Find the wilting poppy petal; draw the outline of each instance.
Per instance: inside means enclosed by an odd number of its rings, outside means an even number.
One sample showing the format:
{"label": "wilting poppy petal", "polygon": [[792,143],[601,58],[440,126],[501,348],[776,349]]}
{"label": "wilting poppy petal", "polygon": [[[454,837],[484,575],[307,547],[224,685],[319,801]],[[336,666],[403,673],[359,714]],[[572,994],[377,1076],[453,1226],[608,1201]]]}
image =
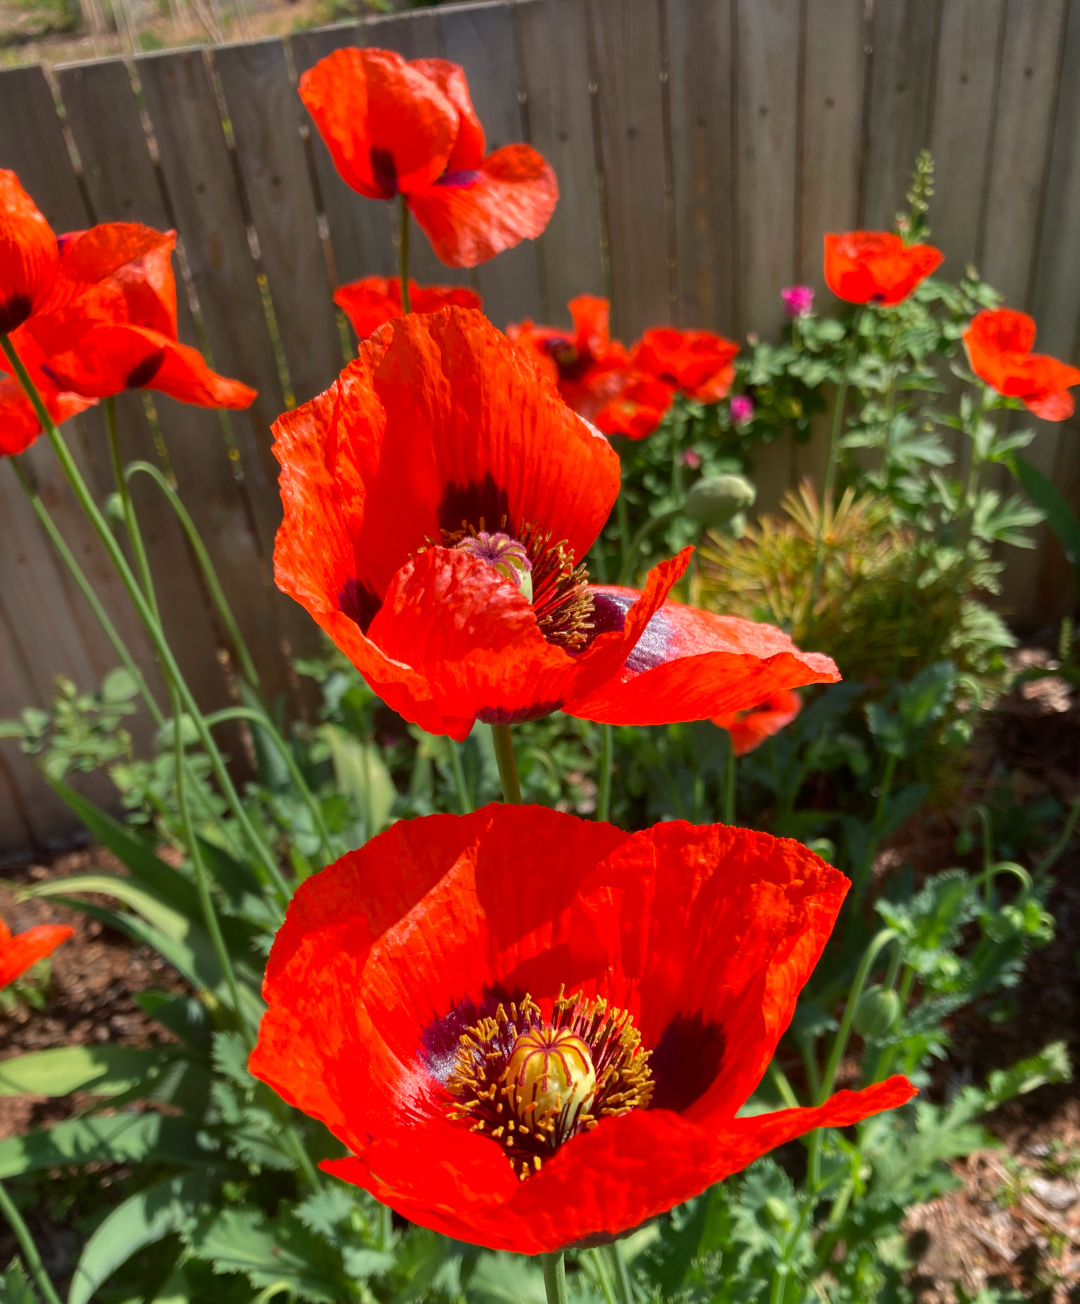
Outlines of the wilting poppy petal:
{"label": "wilting poppy petal", "polygon": [[347,48],[334,51],[301,76],[299,90],[302,98],[330,152],[338,172],[351,187],[369,198],[388,198],[421,190],[433,184],[444,172],[457,140],[460,114],[430,78],[393,51]]}
{"label": "wilting poppy petal", "polygon": [[1074,400],[1068,389],[1080,383],[1080,370],[1048,356],[1031,352],[1036,336],[1036,324],[1028,314],[1012,310],[981,310],[971,322],[963,337],[970,364],[977,375],[1000,394],[1020,399],[1036,415],[1043,419],[1057,421],[1067,419],[1074,412]]}
{"label": "wilting poppy petal", "polygon": [[46,369],[60,387],[91,397],[104,398],[130,389],[148,388],[163,392],[182,402],[205,407],[242,409],[248,407],[256,396],[256,391],[241,383],[221,376],[211,370],[197,350],[181,344],[160,333],[132,325],[96,323],[82,335],[76,350],[50,358]]}
{"label": "wilting poppy petal", "polygon": [[631,366],[682,392],[689,398],[708,403],[717,402],[727,395],[735,376],[733,361],[739,351],[739,344],[708,331],[683,331],[672,328],[656,328],[647,331],[631,353]]}
{"label": "wilting poppy petal", "polygon": [[450,266],[472,267],[523,241],[540,235],[548,224],[558,198],[558,185],[552,168],[535,149],[522,143],[501,147],[471,169],[447,173],[436,185],[408,194],[409,207],[430,240],[437,257]]}
{"label": "wilting poppy petal", "polygon": [[[288,1101],[322,1121],[354,1154],[325,1167],[372,1192],[411,1220],[469,1242],[525,1253],[553,1251],[589,1238],[623,1233],[744,1167],[762,1153],[817,1126],[844,1126],[907,1100],[914,1092],[903,1078],[835,1095],[821,1107],[740,1118],[735,1115],[760,1079],[840,911],[848,881],[799,844],[755,832],[672,822],[635,834],[536,807],[490,806],[467,817],[437,816],[400,823],[299,887],[272,949],[263,986],[268,1005],[249,1067]],[[637,1064],[621,1112],[594,1099],[555,1132],[524,1140],[470,1112],[462,1073],[475,1061],[461,1038],[486,1017],[505,1029],[511,1001],[520,1012],[504,1044],[492,1042],[491,1082],[524,1028],[568,1028],[576,1009],[595,1010],[603,999],[628,1030],[618,1070]]]}
{"label": "wilting poppy petal", "polygon": [[945,254],[931,246],[919,244],[907,245],[895,233],[855,231],[842,234],[826,234],[824,238],[825,255],[824,268],[826,282],[834,294],[848,302],[886,307],[894,306],[902,301],[942,263]]}
{"label": "wilting poppy petal", "polygon": [[13,171],[0,169],[0,334],[10,333],[38,311],[52,290],[59,263],[59,249],[56,235],[24,189]]}
{"label": "wilting poppy petal", "polygon": [[[333,296],[335,302],[345,313],[360,339],[365,339],[386,322],[402,315],[401,288],[399,278],[372,276],[337,287]],[[462,286],[421,286],[410,279],[409,288],[411,311],[419,313],[432,313],[450,305],[479,310],[483,307],[480,296],[470,288]]]}
{"label": "wilting poppy petal", "polygon": [[801,709],[801,699],[798,694],[788,688],[772,694],[767,700],[749,709],[712,717],[712,723],[729,732],[733,752],[737,757],[748,753],[779,732],[797,717]]}
{"label": "wilting poppy petal", "polygon": [[[822,654],[801,652],[784,633],[774,627],[736,617],[718,615],[668,601],[650,621],[618,677],[586,697],[568,702],[563,709],[569,714],[601,722],[649,724],[710,718],[720,714],[752,708],[778,690],[814,683],[833,683],[841,678],[833,661]],[[599,628],[614,627],[632,610],[638,591],[619,587],[593,586],[594,618]]]}
{"label": "wilting poppy petal", "polygon": [[64,925],[39,925],[13,936],[5,924],[0,919],[0,988],[6,987],[33,965],[50,954],[63,942],[74,935],[74,928]]}
{"label": "wilting poppy petal", "polygon": [[451,155],[444,171],[451,173],[480,166],[485,154],[486,142],[485,133],[472,105],[464,70],[458,65],[443,59],[419,59],[411,62],[410,66],[429,78],[455,107],[459,115],[458,132]]}
{"label": "wilting poppy petal", "polygon": [[[0,374],[0,456],[17,455],[30,446],[42,432],[40,422],[19,382],[13,377]],[[59,391],[45,376],[33,375],[39,391],[52,419],[59,424],[91,406],[96,401],[74,393]]]}

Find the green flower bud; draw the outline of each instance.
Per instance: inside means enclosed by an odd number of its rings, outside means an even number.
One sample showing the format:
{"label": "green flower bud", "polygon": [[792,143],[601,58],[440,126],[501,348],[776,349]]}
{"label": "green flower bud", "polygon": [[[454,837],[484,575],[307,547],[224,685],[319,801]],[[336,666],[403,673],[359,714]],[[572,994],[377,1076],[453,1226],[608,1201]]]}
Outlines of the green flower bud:
{"label": "green flower bud", "polygon": [[785,1227],[789,1225],[791,1219],[789,1206],[779,1197],[771,1196],[764,1201],[763,1211],[768,1219],[776,1226]]}
{"label": "green flower bud", "polygon": [[756,496],[755,486],[744,476],[735,474],[726,474],[699,480],[691,487],[682,509],[687,517],[705,526],[715,526],[727,523],[754,503]]}
{"label": "green flower bud", "polygon": [[874,985],[865,989],[858,1001],[853,1020],[853,1024],[858,1034],[867,1039],[878,1039],[893,1031],[899,1021],[900,1013],[900,1002],[897,993],[890,988],[884,988],[879,985]]}

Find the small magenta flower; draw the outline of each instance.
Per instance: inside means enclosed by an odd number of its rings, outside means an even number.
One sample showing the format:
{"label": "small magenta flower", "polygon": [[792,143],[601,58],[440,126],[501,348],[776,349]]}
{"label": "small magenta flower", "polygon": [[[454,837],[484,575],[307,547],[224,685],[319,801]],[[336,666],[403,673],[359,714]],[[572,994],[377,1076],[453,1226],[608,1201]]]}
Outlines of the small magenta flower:
{"label": "small magenta flower", "polygon": [[750,422],[754,413],[754,406],[752,400],[747,395],[737,395],[730,400],[730,416],[734,425],[741,426]]}
{"label": "small magenta flower", "polygon": [[691,468],[695,469],[700,468],[702,460],[699,454],[692,449],[688,449],[683,452],[682,457],[683,464]]}
{"label": "small magenta flower", "polygon": [[812,312],[815,292],[812,287],[805,285],[796,285],[781,289],[781,295],[787,316],[795,318],[803,318],[809,316]]}

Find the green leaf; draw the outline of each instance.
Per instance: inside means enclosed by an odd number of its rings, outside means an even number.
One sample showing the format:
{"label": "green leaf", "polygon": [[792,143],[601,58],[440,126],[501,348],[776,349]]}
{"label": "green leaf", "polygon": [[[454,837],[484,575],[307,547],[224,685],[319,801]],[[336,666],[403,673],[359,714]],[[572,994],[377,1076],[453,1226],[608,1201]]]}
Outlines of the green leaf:
{"label": "green leaf", "polygon": [[87,1304],[98,1289],[118,1268],[140,1250],[192,1224],[200,1207],[213,1189],[217,1176],[212,1170],[201,1168],[196,1171],[166,1180],[137,1193],[112,1210],[87,1241],[73,1275],[67,1304]]}
{"label": "green leaf", "polygon": [[1047,1046],[1036,1055],[1020,1061],[1008,1069],[993,1071],[988,1078],[989,1107],[995,1107],[1044,1085],[1071,1081],[1072,1073],[1067,1047],[1065,1041],[1058,1041]]}
{"label": "green leaf", "polygon": [[101,694],[106,703],[116,703],[125,702],[137,696],[139,690],[135,678],[126,668],[118,667],[109,672],[102,681]]}
{"label": "green leaf", "polygon": [[371,838],[387,826],[397,793],[393,780],[378,748],[374,743],[362,742],[337,726],[328,723],[322,730],[329,742],[336,783],[339,788],[353,798],[364,817],[366,837]]}
{"label": "green leaf", "polygon": [[485,1253],[481,1257],[469,1281],[467,1292],[468,1304],[544,1304],[547,1298],[543,1274],[535,1260],[508,1253]]}
{"label": "green leaf", "polygon": [[166,1045],[147,1048],[107,1045],[70,1046],[29,1053],[0,1061],[0,1097],[26,1094],[55,1097],[67,1095],[77,1090],[87,1090],[98,1095],[114,1095],[156,1078],[176,1057],[176,1052]]}
{"label": "green leaf", "polygon": [[20,1261],[14,1258],[6,1271],[0,1278],[0,1304],[39,1304],[38,1297],[31,1286]]}
{"label": "green leaf", "polygon": [[1043,513],[1050,528],[1061,545],[1076,573],[1076,582],[1080,590],[1080,522],[1061,493],[1041,472],[1023,458],[1016,457],[1009,459],[1008,464],[1014,475],[1037,508]]}
{"label": "green leaf", "polygon": [[301,1298],[321,1304],[338,1304],[346,1292],[340,1279],[339,1261],[330,1250],[295,1219],[284,1219],[271,1223],[261,1211],[249,1208],[227,1208],[204,1219],[192,1236],[192,1249],[199,1257],[210,1260],[217,1273],[242,1272],[256,1288],[279,1284]]}
{"label": "green leaf", "polygon": [[196,1131],[185,1121],[155,1113],[117,1113],[107,1116],[95,1115],[66,1121],[50,1127],[0,1141],[0,1179],[48,1168],[97,1163],[167,1162],[187,1166],[205,1159],[198,1148]]}

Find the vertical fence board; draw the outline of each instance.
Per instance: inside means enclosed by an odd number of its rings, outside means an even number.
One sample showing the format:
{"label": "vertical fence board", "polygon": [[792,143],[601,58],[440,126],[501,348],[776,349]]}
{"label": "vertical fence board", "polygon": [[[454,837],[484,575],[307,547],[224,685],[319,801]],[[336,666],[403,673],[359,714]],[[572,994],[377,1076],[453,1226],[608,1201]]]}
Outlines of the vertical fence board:
{"label": "vertical fence board", "polygon": [[247,411],[229,414],[261,551],[260,579],[272,601],[254,601],[253,575],[246,578],[248,634],[271,696],[290,689],[289,670],[279,652],[282,634],[298,649],[315,646],[310,622],[297,605],[273,591],[270,569],[274,533],[281,518],[269,426],[285,405],[265,316],[215,92],[201,50],[185,50],[139,58],[137,67],[157,143],[165,188],[183,240],[216,369],[256,387],[259,396]]}
{"label": "vertical fence board", "polygon": [[[510,3],[491,5],[440,8],[444,57],[462,66],[469,83],[472,101],[486,133],[488,152],[523,139],[516,40]],[[537,245],[528,239],[476,269],[477,282],[487,316],[501,329],[510,321],[539,317],[541,310]]]}
{"label": "vertical fence board", "polygon": [[998,74],[998,54],[1005,8],[1004,0],[943,0],[930,145],[935,164],[935,190],[930,213],[933,243],[942,249],[948,260],[948,274],[956,278],[976,256],[982,204],[990,152]]}
{"label": "vertical fence board", "polygon": [[581,0],[518,0],[514,12],[518,27],[518,42],[526,101],[530,141],[555,169],[560,191],[558,206],[541,240],[542,264],[541,299],[544,320],[568,325],[571,319],[565,305],[575,295],[605,293],[601,249],[601,219],[592,124],[588,43],[588,13]]}
{"label": "vertical fence board", "polygon": [[[827,294],[823,274],[823,238],[826,233],[853,229],[858,223],[860,170],[866,65],[866,39],[863,0],[807,0],[804,23],[804,74],[800,155],[798,240],[796,274],[798,281],[813,285],[819,296]],[[828,310],[829,303],[820,303],[821,310]]]}
{"label": "vertical fence board", "polygon": [[736,247],[733,172],[733,101],[732,0],[678,0],[668,5],[669,84],[676,233],[678,312],[680,325],[717,330],[732,336],[736,332],[735,289]]}
{"label": "vertical fence board", "polygon": [[589,0],[599,100],[600,144],[609,245],[613,330],[625,340],[670,319],[664,132],[660,72],[658,0]]}
{"label": "vertical fence board", "polygon": [[928,146],[934,78],[937,32],[941,0],[890,0],[875,5],[872,35],[872,63],[862,225],[871,229],[890,229],[903,203],[908,180],[918,151]]}
{"label": "vertical fence board", "polygon": [[[388,204],[363,197],[349,187],[340,177],[317,129],[305,113],[323,209],[326,218],[339,283],[347,283],[366,275],[393,275],[396,267]],[[367,24],[350,23],[296,34],[290,40],[295,65],[301,74],[336,49],[367,44]]]}
{"label": "vertical fence board", "polygon": [[[151,161],[128,69],[120,59],[57,68],[56,76],[83,170],[83,178],[96,221],[138,221],[165,231],[171,224]],[[152,571],[158,578],[168,577],[168,600],[161,611],[166,632],[190,688],[209,710],[225,704],[229,697],[215,654],[216,637],[201,585],[181,527],[147,476],[135,476],[131,487]],[[154,405],[174,469],[180,472],[196,456],[201,466],[213,461],[206,453],[211,446],[238,513],[241,509],[215,415],[165,399]],[[125,461],[141,458],[157,465],[159,460],[140,395],[128,394],[117,397],[118,432]],[[193,345],[196,341],[182,287],[177,299],[180,336]],[[201,503],[189,500],[187,504],[198,519]]]}
{"label": "vertical fence board", "polygon": [[216,48],[214,56],[236,142],[237,154],[274,306],[275,315],[296,401],[304,402],[327,387],[337,376],[340,344],[300,127],[301,100],[289,78],[282,43],[277,39]]}

